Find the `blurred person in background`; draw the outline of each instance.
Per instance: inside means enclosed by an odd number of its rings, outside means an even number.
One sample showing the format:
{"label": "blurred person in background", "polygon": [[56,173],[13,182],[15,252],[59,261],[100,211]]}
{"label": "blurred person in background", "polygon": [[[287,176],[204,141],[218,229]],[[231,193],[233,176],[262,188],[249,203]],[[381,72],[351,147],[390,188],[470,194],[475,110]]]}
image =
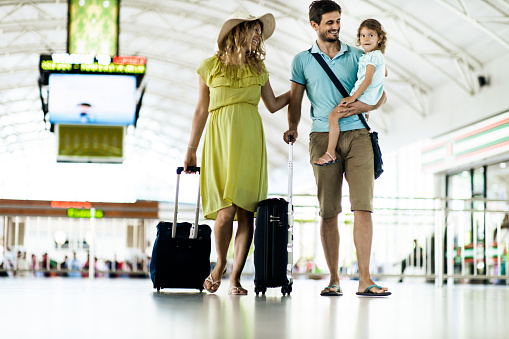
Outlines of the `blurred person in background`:
{"label": "blurred person in background", "polygon": [[8,269],[5,267],[7,266],[5,260],[4,254],[3,251],[3,247],[0,246],[0,277],[8,277],[8,275],[7,271],[4,270]]}
{"label": "blurred person in background", "polygon": [[64,277],[68,277],[68,272],[67,272],[69,268],[69,259],[67,255],[65,255],[64,259],[59,265],[59,271],[60,269],[59,275]]}
{"label": "blurred person in background", "polygon": [[17,276],[22,277],[27,277],[29,276],[30,264],[27,259],[27,253],[25,252],[18,251],[17,258],[16,268],[17,272]]}
{"label": "blurred person in background", "polygon": [[30,269],[32,270],[33,275],[37,275],[36,271],[39,269],[39,266],[36,255],[34,254],[32,254],[31,257]]}
{"label": "blurred person in background", "polygon": [[80,277],[81,275],[80,271],[81,271],[82,266],[80,261],[77,259],[77,255],[76,252],[73,252],[73,257],[70,261],[70,262],[69,266],[70,270],[68,273],[69,277]]}
{"label": "blurred person in background", "polygon": [[16,257],[15,259],[14,255],[9,246],[8,247],[7,245],[6,250],[3,254],[3,259],[2,268],[0,268],[1,269],[6,270],[5,275],[3,276],[7,276],[11,277],[15,274],[11,271],[15,269],[16,261]]}
{"label": "blurred person in background", "polygon": [[[501,264],[499,268],[498,262],[495,262],[495,274],[498,274],[499,269],[501,275],[507,275],[507,263],[509,260],[509,254],[508,250],[509,244],[509,213],[505,215],[500,226],[500,233],[498,236],[498,230],[496,227],[493,235],[494,241],[497,245],[497,252],[500,246],[501,260]],[[505,279],[498,279],[495,283],[505,285],[507,280]]]}

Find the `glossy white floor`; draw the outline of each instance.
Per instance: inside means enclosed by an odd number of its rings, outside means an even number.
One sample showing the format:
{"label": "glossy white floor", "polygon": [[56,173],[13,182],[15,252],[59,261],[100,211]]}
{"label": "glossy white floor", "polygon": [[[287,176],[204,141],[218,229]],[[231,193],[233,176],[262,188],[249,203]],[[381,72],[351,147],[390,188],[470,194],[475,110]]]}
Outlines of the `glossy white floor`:
{"label": "glossy white floor", "polygon": [[252,280],[242,281],[250,291],[248,296],[231,296],[227,294],[228,281],[224,280],[219,292],[215,295],[191,291],[163,289],[159,294],[153,290],[149,279],[97,279],[93,280],[64,278],[31,279],[0,278],[0,338],[191,338],[196,339],[207,338],[313,338],[477,338],[498,339],[509,338],[509,286],[491,285],[456,285],[439,288],[423,282],[406,282],[386,281],[382,284],[391,288],[393,296],[381,298],[359,297],[355,295],[357,285],[356,281],[342,281],[343,297],[320,297],[319,292],[327,281],[295,280],[291,297],[281,297],[280,289],[269,289],[265,297],[255,297]]}

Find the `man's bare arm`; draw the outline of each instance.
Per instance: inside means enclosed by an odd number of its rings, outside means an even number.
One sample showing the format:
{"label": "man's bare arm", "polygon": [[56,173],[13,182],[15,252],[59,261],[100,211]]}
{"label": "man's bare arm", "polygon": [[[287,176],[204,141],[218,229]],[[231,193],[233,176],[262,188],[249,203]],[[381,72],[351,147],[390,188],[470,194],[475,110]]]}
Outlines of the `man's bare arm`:
{"label": "man's bare arm", "polygon": [[381,97],[378,102],[374,105],[366,104],[358,100],[350,104],[346,107],[337,105],[335,108],[338,112],[346,114],[342,117],[346,117],[372,111],[377,109],[387,101],[387,97],[384,91]]}
{"label": "man's bare arm", "polygon": [[285,132],[283,137],[285,142],[289,144],[289,138],[290,134],[293,138],[293,142],[297,139],[298,135],[297,131],[301,116],[302,102],[305,89],[305,86],[291,81],[291,86],[290,99],[288,111],[288,121],[289,129]]}

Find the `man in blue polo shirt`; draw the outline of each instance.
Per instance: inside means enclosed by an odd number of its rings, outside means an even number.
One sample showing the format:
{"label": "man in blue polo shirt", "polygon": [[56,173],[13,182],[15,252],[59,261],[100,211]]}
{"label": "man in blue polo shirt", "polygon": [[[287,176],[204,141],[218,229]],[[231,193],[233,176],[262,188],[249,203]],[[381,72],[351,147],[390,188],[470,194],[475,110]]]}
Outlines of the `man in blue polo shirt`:
{"label": "man in blue polo shirt", "polygon": [[[371,278],[369,271],[373,224],[371,219],[374,181],[373,152],[369,134],[357,115],[376,109],[386,101],[385,92],[377,104],[372,106],[356,101],[346,108],[338,106],[343,97],[320,65],[310,53],[318,53],[325,61],[348,92],[354,87],[359,59],[363,53],[360,49],[347,45],[339,40],[341,9],[338,4],[330,0],[312,1],[309,10],[310,24],[317,34],[317,39],[310,51],[303,51],[295,56],[292,63],[291,84],[291,95],[288,114],[289,130],[285,132],[284,139],[288,144],[290,135],[295,141],[298,135],[297,130],[301,115],[301,106],[305,90],[311,103],[311,111],[312,125],[309,143],[310,158],[317,186],[317,194],[320,206],[322,246],[330,273],[329,285],[321,291],[321,295],[328,296],[342,295],[339,280],[338,264],[339,250],[339,235],[337,217],[341,210],[341,202],[343,174],[349,184],[351,207],[354,214],[354,243],[356,247],[359,271],[358,295],[380,296],[391,295],[386,287],[377,286]],[[346,115],[338,121],[341,131],[336,149],[337,162],[326,166],[314,166],[314,162],[325,153],[328,143],[328,117],[332,110],[340,110]]]}

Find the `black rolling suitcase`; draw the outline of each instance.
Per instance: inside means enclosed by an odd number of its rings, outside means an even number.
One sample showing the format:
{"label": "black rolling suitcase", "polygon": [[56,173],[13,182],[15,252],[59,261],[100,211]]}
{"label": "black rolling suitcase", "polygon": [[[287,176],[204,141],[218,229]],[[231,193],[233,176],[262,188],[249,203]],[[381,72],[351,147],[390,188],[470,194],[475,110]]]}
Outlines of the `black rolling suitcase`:
{"label": "black rolling suitcase", "polygon": [[254,246],[255,284],[255,293],[264,295],[268,287],[281,287],[281,291],[283,296],[291,294],[293,282],[292,274],[293,258],[293,209],[292,200],[293,154],[293,146],[290,142],[289,149],[288,176],[288,201],[282,198],[276,199],[268,199],[260,202],[257,209],[257,214],[255,222]]}
{"label": "black rolling suitcase", "polygon": [[[158,291],[163,288],[190,288],[203,290],[203,283],[210,273],[211,229],[208,225],[198,225],[200,203],[199,188],[198,191],[198,199],[196,209],[196,215],[194,225],[188,222],[177,222],[180,175],[183,171],[183,167],[177,167],[177,180],[174,217],[173,223],[161,221],[157,226],[157,235],[154,243],[150,265],[150,273],[154,288]],[[190,171],[200,172],[200,167],[189,167]],[[176,224],[176,229],[172,226]]]}

